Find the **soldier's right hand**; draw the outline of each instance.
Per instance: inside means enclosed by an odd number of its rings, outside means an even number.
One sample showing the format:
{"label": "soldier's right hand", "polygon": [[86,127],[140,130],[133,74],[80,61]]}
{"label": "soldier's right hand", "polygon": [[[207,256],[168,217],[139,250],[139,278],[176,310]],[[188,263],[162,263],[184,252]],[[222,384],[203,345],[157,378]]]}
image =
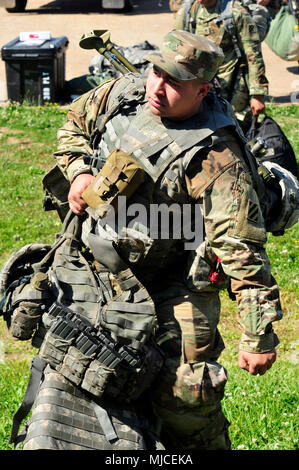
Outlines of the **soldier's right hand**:
{"label": "soldier's right hand", "polygon": [[82,199],[82,194],[86,188],[90,185],[94,178],[94,176],[90,174],[86,173],[82,173],[77,176],[72,183],[70,189],[68,196],[68,200],[70,208],[75,214],[79,215],[83,214],[87,206],[86,202]]}
{"label": "soldier's right hand", "polygon": [[265,111],[265,106],[264,101],[265,97],[262,95],[256,95],[252,96],[250,103],[251,110],[253,115],[256,116],[257,116]]}

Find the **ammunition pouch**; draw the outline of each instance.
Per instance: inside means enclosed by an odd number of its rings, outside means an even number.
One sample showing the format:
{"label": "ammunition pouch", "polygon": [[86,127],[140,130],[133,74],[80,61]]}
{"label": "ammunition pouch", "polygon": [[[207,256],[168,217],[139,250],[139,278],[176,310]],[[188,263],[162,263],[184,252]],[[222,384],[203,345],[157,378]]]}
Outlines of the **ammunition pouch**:
{"label": "ammunition pouch", "polygon": [[108,156],[106,161],[94,180],[86,189],[81,196],[85,201],[95,212],[99,217],[103,217],[107,212],[110,204],[117,212],[118,200],[118,196],[121,195],[129,198],[144,180],[144,171],[140,165],[135,160],[122,150],[116,149]]}
{"label": "ammunition pouch", "polygon": [[109,332],[97,329],[84,318],[66,307],[55,302],[44,316],[44,322],[49,328],[39,353],[40,358],[45,361],[69,380],[86,391],[97,397],[103,396],[128,401],[138,398],[154,379],[162,366],[163,358],[155,345],[150,342],[139,352],[115,340]]}

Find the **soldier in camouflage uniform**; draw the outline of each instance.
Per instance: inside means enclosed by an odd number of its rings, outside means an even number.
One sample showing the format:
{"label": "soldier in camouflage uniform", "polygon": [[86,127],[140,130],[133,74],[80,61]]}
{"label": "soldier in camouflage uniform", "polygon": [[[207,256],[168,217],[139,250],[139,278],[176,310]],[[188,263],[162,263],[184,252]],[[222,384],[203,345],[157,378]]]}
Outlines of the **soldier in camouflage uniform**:
{"label": "soldier in camouflage uniform", "polygon": [[[221,47],[224,53],[224,60],[219,69],[217,76],[220,83],[220,91],[223,97],[229,100],[242,127],[246,131],[251,119],[251,110],[253,115],[257,115],[265,110],[264,100],[268,92],[268,82],[265,75],[265,67],[262,55],[260,39],[256,26],[246,8],[237,0],[233,1],[232,8],[232,14],[236,29],[238,46],[241,51],[242,57],[241,67],[239,62],[231,33],[226,32],[222,21],[217,23],[221,10],[222,0],[186,0],[182,4],[175,17],[174,28],[187,30],[208,37]],[[190,10],[189,24],[186,23],[185,13]]]}
{"label": "soldier in camouflage uniform", "polygon": [[[118,253],[147,293],[147,304],[154,303],[156,322],[153,332],[157,343],[164,354],[164,364],[156,380],[151,384],[141,405],[152,403],[154,413],[160,423],[162,441],[168,450],[213,450],[230,449],[227,421],[220,406],[228,373],[217,361],[225,345],[217,328],[220,312],[219,290],[226,287],[228,277],[239,306],[239,321],[243,330],[240,345],[239,366],[254,375],[263,375],[275,362],[277,339],[271,323],[281,318],[278,288],[270,272],[270,265],[265,249],[266,231],[257,196],[234,119],[227,106],[211,90],[211,82],[223,57],[222,51],[210,40],[184,31],[173,31],[165,37],[161,50],[148,56],[153,65],[146,82],[137,74],[130,74],[104,84],[79,98],[71,105],[66,124],[58,131],[59,145],[55,157],[70,186],[68,198],[70,209],[82,219],[82,241],[104,265],[105,254],[99,255],[94,248],[95,241],[113,240]],[[96,426],[91,405],[83,391],[77,390],[57,371],[49,370],[35,405],[24,448],[80,449],[88,447],[96,449],[138,449],[138,428],[134,427],[130,445],[119,444],[118,438],[108,442],[103,433],[94,434]],[[126,170],[120,173],[118,159],[111,164],[115,149],[131,158],[142,168],[142,175],[127,198],[128,207],[144,207],[148,210],[156,204],[179,210],[190,208],[191,225],[196,228],[198,237],[194,246],[186,246],[192,237],[185,232],[180,236],[154,237],[150,229],[150,220],[135,220],[127,215],[121,234],[108,220],[102,219],[96,206],[86,195],[91,187],[102,194],[117,194],[117,184],[124,181]],[[132,296],[126,296],[116,309],[114,299],[103,308],[100,322],[118,334],[123,316]],[[128,434],[128,405],[114,401],[108,409],[116,430]],[[82,420],[85,412],[94,432],[87,432]],[[115,275],[122,286],[131,279],[117,278],[117,268],[111,278],[115,286]],[[134,319],[121,326],[132,334]],[[98,172],[92,164],[102,158],[104,167]],[[66,396],[53,411],[56,389],[58,397]],[[62,419],[64,403],[69,408]],[[136,309],[143,307],[136,299]],[[99,403],[105,407],[105,399]],[[126,193],[121,189],[118,196]]]}

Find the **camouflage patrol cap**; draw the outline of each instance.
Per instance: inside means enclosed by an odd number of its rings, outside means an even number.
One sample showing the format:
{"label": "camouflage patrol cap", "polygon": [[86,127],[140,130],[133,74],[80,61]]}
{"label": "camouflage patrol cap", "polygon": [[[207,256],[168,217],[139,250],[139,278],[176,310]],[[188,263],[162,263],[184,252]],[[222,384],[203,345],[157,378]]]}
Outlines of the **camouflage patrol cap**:
{"label": "camouflage patrol cap", "polygon": [[173,30],[165,36],[160,51],[150,54],[145,58],[179,81],[186,81],[193,80],[198,78],[208,82],[213,79],[224,57],[222,50],[211,40],[202,36],[181,30]]}

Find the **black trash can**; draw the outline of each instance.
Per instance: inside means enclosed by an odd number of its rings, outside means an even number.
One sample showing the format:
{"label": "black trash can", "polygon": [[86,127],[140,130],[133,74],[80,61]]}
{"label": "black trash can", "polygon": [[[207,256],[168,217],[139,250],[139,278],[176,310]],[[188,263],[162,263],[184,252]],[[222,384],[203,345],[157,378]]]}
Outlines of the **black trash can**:
{"label": "black trash can", "polygon": [[5,62],[8,100],[21,102],[25,99],[34,104],[43,104],[46,102],[60,102],[63,98],[63,91],[65,80],[65,52],[68,45],[68,38],[62,35],[61,37],[48,39],[42,42],[31,42],[21,41],[17,38],[11,41],[2,47],[1,52],[2,58]]}

